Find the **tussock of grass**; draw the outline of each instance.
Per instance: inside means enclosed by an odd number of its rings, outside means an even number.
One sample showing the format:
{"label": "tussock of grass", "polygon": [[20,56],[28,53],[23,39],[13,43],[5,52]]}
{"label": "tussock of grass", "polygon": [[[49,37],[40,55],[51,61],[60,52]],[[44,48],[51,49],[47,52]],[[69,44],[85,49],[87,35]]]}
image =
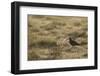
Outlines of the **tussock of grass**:
{"label": "tussock of grass", "polygon": [[[87,49],[87,43],[88,45],[87,40],[87,29],[88,31],[87,26],[88,28],[87,23],[88,25],[87,17],[83,17],[65,16],[66,17],[62,16],[50,16],[34,15],[29,15],[28,18],[28,60],[46,60],[50,59],[48,60],[57,59],[74,59],[87,58],[88,54]],[[72,47],[68,41],[62,41],[66,38],[68,38],[71,37],[74,39],[79,43],[80,43],[80,46],[78,46]],[[59,43],[59,44],[56,43],[60,42]]]}

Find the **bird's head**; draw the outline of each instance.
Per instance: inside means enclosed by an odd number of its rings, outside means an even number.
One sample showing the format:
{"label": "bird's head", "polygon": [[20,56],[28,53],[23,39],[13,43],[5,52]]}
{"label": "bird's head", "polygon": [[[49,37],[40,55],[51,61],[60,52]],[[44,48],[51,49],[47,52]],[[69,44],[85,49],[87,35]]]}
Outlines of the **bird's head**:
{"label": "bird's head", "polygon": [[73,38],[71,37],[69,37],[69,40],[73,40]]}

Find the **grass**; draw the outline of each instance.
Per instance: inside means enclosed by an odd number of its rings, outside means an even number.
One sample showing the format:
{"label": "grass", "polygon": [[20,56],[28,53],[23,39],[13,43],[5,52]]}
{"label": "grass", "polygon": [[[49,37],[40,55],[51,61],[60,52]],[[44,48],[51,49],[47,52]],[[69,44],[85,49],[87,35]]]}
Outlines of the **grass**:
{"label": "grass", "polygon": [[[28,60],[44,60],[61,59],[79,59],[86,58],[88,57],[87,44],[88,44],[87,40],[88,36],[87,34],[88,28],[87,29],[88,25],[88,18],[86,17],[70,16],[50,16],[34,15],[28,15]],[[81,45],[77,46],[74,46],[72,47],[69,42],[70,41],[64,41],[64,40],[69,38],[70,37],[71,37]]]}

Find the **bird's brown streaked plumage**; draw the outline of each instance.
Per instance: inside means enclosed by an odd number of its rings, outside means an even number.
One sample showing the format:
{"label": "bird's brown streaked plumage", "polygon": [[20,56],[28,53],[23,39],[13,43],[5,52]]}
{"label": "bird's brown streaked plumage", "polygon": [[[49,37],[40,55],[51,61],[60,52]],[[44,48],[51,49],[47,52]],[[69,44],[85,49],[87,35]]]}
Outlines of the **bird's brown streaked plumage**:
{"label": "bird's brown streaked plumage", "polygon": [[69,43],[73,46],[80,45],[79,43],[74,40],[70,37],[69,39]]}

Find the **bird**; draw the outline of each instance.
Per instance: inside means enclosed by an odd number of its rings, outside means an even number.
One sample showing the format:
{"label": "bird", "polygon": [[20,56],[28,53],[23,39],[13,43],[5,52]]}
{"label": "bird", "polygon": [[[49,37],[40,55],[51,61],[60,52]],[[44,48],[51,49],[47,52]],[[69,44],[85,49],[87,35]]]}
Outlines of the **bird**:
{"label": "bird", "polygon": [[74,40],[70,37],[69,38],[69,42],[71,45],[72,46],[81,45],[79,43]]}

